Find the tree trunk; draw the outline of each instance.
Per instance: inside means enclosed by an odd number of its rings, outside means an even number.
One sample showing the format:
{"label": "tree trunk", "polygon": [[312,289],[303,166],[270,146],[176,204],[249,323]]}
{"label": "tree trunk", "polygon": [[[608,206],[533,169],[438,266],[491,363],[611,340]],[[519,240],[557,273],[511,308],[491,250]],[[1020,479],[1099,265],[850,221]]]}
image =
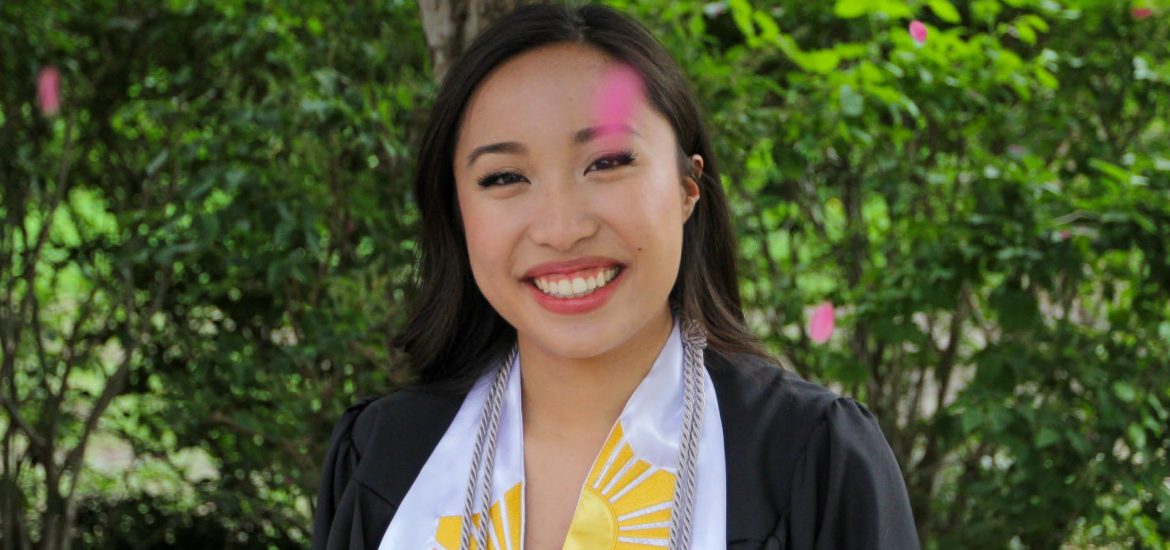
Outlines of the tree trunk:
{"label": "tree trunk", "polygon": [[42,517],[42,532],[40,542],[38,546],[38,550],[68,550],[70,539],[69,533],[70,529],[64,511],[64,502],[59,496],[50,494],[48,500],[48,510]]}
{"label": "tree trunk", "polygon": [[522,0],[419,0],[420,16],[432,64],[433,74],[436,81],[441,82],[451,64],[483,29],[500,16],[526,1]]}

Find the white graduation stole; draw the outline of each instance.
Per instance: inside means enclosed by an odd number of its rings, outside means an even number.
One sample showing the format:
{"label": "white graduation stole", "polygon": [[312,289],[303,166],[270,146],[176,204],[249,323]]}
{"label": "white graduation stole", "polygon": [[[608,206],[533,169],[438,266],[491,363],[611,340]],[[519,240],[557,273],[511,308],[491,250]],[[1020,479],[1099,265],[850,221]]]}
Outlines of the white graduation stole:
{"label": "white graduation stole", "polygon": [[[667,548],[682,429],[684,354],[679,322],[676,317],[673,330],[648,374],[630,397],[585,480],[564,546],[566,550]],[[480,415],[495,376],[490,369],[473,386],[454,419],[408,491],[381,540],[380,550],[459,549],[463,508]],[[492,481],[487,549],[494,550],[521,550],[525,523],[523,438],[519,358],[516,353],[502,406]],[[704,376],[705,408],[701,428],[691,544],[696,549],[725,548],[726,482],[722,428],[715,390],[708,376]],[[477,525],[484,520],[478,512],[472,519]],[[477,550],[473,534],[470,548]]]}

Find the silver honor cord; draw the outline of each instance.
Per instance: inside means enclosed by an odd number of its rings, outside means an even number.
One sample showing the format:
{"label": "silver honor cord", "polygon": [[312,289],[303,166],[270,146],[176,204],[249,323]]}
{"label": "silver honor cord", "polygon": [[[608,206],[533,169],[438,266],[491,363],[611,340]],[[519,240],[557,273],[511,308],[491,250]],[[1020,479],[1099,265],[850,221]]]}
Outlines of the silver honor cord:
{"label": "silver honor cord", "polygon": [[[491,495],[491,481],[494,464],[495,449],[504,393],[507,387],[511,366],[518,352],[518,347],[514,345],[504,362],[500,365],[481,414],[480,424],[477,433],[462,520],[460,549],[470,549],[470,532],[472,528],[473,504],[477,492],[482,493],[480,506],[481,512],[479,525],[475,529],[478,550],[486,550],[487,528]],[[488,443],[485,460],[484,445],[485,439]]]}
{"label": "silver honor cord", "polygon": [[[703,351],[708,343],[699,323],[685,318],[681,329],[684,346],[684,406],[682,434],[679,451],[679,467],[675,485],[669,534],[669,550],[689,550],[693,523],[693,512],[696,487],[698,454],[704,407],[705,383],[705,369],[703,365]],[[471,532],[475,531],[476,549],[486,550],[491,496],[491,480],[498,429],[503,399],[512,365],[518,352],[518,346],[514,346],[505,361],[498,367],[494,381],[481,413],[480,424],[477,433],[462,519],[460,550],[470,550]],[[476,495],[480,495],[480,523],[473,526],[473,505]]]}
{"label": "silver honor cord", "polygon": [[669,550],[689,550],[693,523],[693,508],[696,491],[698,454],[705,402],[705,370],[703,360],[703,352],[707,345],[706,337],[698,323],[691,319],[685,319],[682,325],[682,334],[684,346],[684,403],[683,426],[679,455],[679,474],[676,480],[671,516]]}

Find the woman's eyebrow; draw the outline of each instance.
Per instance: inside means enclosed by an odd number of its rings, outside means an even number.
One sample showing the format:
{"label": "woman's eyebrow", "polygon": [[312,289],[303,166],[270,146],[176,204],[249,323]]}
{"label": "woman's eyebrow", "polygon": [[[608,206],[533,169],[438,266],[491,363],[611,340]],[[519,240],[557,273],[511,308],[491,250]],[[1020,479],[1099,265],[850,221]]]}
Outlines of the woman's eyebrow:
{"label": "woman's eyebrow", "polygon": [[[635,136],[642,137],[635,129],[626,124],[613,124],[609,125],[584,128],[575,132],[572,141],[576,146],[593,140],[603,135],[614,133],[626,133]],[[516,142],[501,142],[475,147],[468,156],[467,166],[470,167],[475,160],[482,155],[491,153],[506,154],[527,154],[528,150],[523,144]]]}
{"label": "woman's eyebrow", "polygon": [[573,139],[573,144],[581,144],[586,143],[602,135],[614,133],[625,133],[640,137],[642,136],[633,128],[627,124],[611,124],[607,125],[585,128],[576,132]]}

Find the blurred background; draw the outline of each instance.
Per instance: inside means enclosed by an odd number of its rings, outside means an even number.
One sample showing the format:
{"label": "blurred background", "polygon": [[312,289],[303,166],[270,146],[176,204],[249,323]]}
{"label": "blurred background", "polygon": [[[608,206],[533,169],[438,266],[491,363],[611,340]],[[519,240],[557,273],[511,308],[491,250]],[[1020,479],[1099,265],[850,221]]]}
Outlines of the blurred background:
{"label": "blurred background", "polygon": [[[865,402],[879,419],[903,469],[926,548],[1170,548],[1170,127],[1170,5],[1119,0],[725,0],[712,2],[608,1],[650,27],[686,70],[704,106],[739,235],[741,283],[751,329],[798,374]],[[482,26],[512,4],[495,0],[372,1],[140,0],[0,1],[0,548],[306,548],[328,434],[346,405],[403,384],[405,357],[389,346],[410,295],[417,220],[410,189],[415,151],[439,75]]]}

